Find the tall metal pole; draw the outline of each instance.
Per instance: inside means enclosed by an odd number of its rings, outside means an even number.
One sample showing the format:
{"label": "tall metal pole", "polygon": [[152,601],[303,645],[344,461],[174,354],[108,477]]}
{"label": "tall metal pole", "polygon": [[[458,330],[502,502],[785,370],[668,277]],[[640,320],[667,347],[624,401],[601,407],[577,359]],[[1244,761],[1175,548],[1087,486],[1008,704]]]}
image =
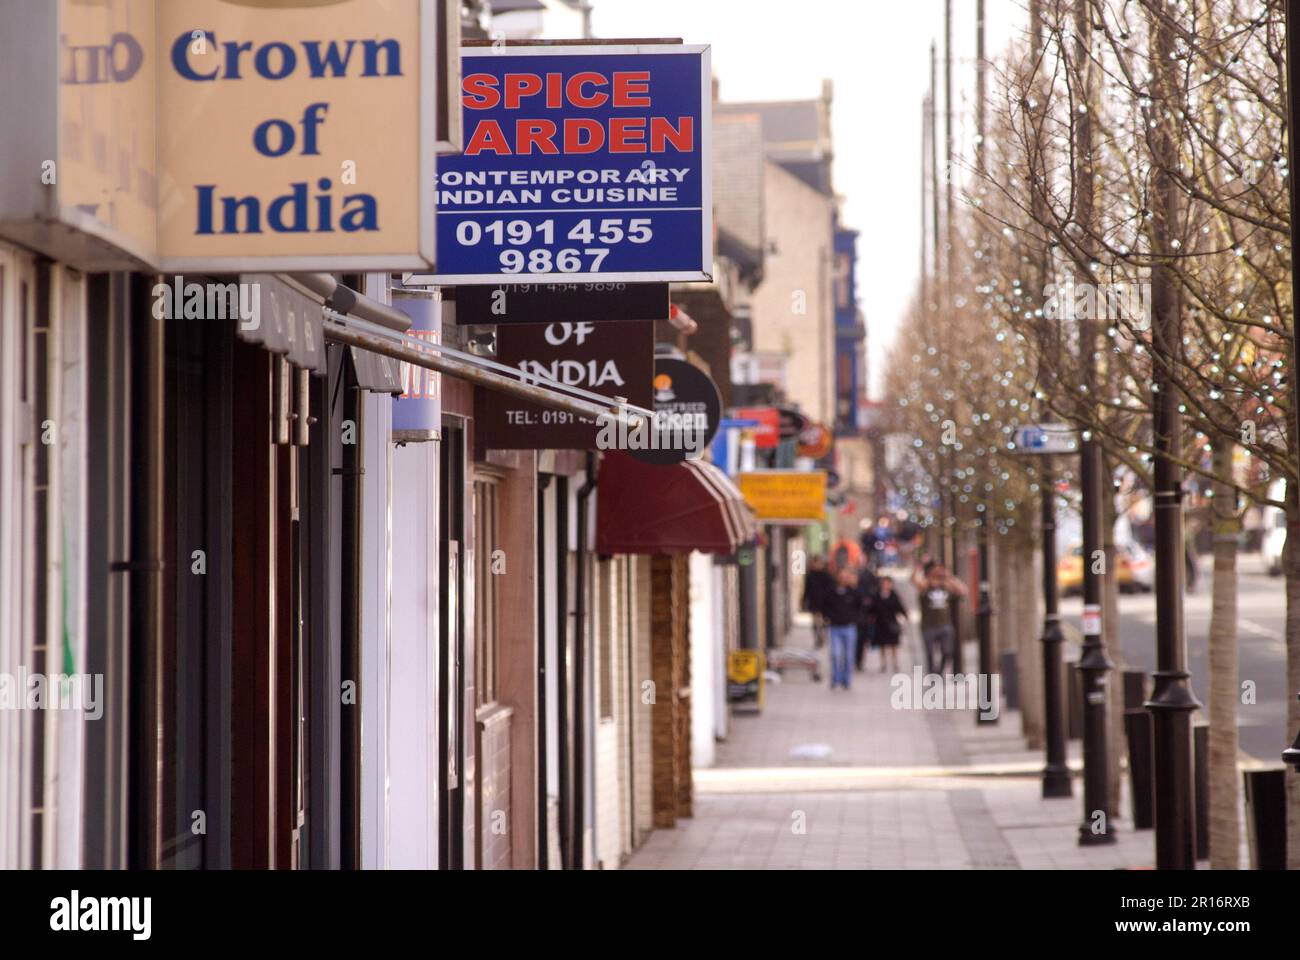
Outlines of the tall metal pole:
{"label": "tall metal pole", "polygon": [[[935,44],[932,42],[930,50],[930,84],[928,128],[930,154],[931,216],[932,267],[937,289],[939,282],[939,270],[941,250],[941,237],[939,217],[938,183],[937,126],[936,100],[937,96],[937,57]],[[931,308],[937,304],[939,297],[936,288],[936,295],[932,298]]]}
{"label": "tall metal pole", "polygon": [[[945,137],[946,157],[945,180],[945,305],[950,313],[953,308],[953,292],[955,284],[954,192],[953,171],[955,160],[953,136],[953,91],[952,0],[945,0],[945,49],[944,72],[945,94]],[[950,556],[947,563],[951,575],[960,578],[961,560],[959,538],[961,523],[961,511],[957,495],[950,491],[949,540]],[[950,598],[950,607],[953,632],[953,671],[958,674],[964,673],[962,615],[962,600],[954,591]],[[952,450],[950,446],[944,486],[950,489],[952,482]]]}
{"label": "tall metal pole", "polygon": [[1057,561],[1055,539],[1055,484],[1051,456],[1043,456],[1038,478],[1041,488],[1041,530],[1045,619],[1042,639],[1043,651],[1046,761],[1042,776],[1042,796],[1047,799],[1072,796],[1072,785],[1066,759],[1066,732],[1062,693],[1062,661],[1061,648],[1063,640],[1058,611]]}
{"label": "tall metal pole", "polygon": [[[933,41],[930,48],[930,86],[928,124],[928,134],[930,153],[930,174],[932,266],[934,283],[931,300],[927,306],[932,324],[940,322],[937,312],[938,306],[943,298],[943,280],[940,273],[942,235],[940,227],[938,172],[937,131],[937,48]],[[941,561],[946,558],[947,512],[946,485],[943,481],[943,473],[941,469],[938,481],[939,506],[939,553]]]}
{"label": "tall metal pole", "polygon": [[[1153,693],[1146,705],[1152,714],[1154,753],[1154,803],[1157,869],[1193,869],[1195,865],[1195,808],[1191,714],[1200,706],[1190,686],[1183,622],[1184,535],[1181,478],[1181,430],[1177,391],[1170,365],[1181,349],[1181,306],[1178,282],[1167,263],[1157,259],[1152,269],[1153,363],[1154,502],[1157,669],[1153,675]],[[1174,30],[1163,0],[1152,0],[1151,30],[1153,34],[1154,100],[1161,116],[1152,129],[1153,151],[1152,255],[1157,258],[1169,256],[1172,232],[1178,221],[1177,196],[1171,173],[1179,161],[1168,118],[1177,107]]]}
{"label": "tall metal pole", "polygon": [[[1300,112],[1298,108],[1296,91],[1300,83],[1300,0],[1285,0],[1286,27],[1287,91],[1289,170],[1294,171],[1300,155],[1296,142],[1296,131],[1300,129]],[[1291,261],[1292,297],[1292,368],[1290,372],[1292,411],[1292,450],[1300,446],[1300,388],[1296,384],[1294,366],[1300,359],[1296,346],[1297,311],[1294,291],[1300,291],[1300,265],[1293,245]],[[1298,731],[1293,745],[1283,752],[1283,760],[1295,768],[1288,785],[1287,795],[1292,798],[1300,789],[1300,709],[1294,705],[1288,712],[1288,730],[1294,723]],[[1290,189],[1290,224],[1300,224],[1300,195],[1292,176],[1287,178]],[[1300,528],[1292,524],[1288,530],[1287,552],[1294,556],[1292,538],[1300,537]],[[1290,851],[1300,849],[1300,842],[1288,841],[1288,865],[1292,866],[1300,856]],[[1288,483],[1287,499],[1290,506],[1296,502],[1296,493]],[[1294,520],[1294,511],[1288,510],[1290,517]],[[1296,702],[1300,705],[1300,693]]]}
{"label": "tall metal pole", "polygon": [[[945,225],[947,260],[945,264],[947,277],[950,284],[953,278],[952,263],[953,240],[952,227],[954,203],[953,192],[953,169],[954,159],[953,136],[952,83],[952,0],[945,0],[944,38],[945,46],[944,73],[945,95],[945,144],[946,154],[945,177]],[[948,293],[951,297],[951,288]]]}
{"label": "tall metal pole", "polygon": [[[989,571],[989,554],[987,510],[980,515],[978,535],[978,595],[976,617],[979,657],[979,671],[982,677],[991,677],[995,672],[991,627],[992,610]],[[977,173],[982,190],[985,175],[986,93],[985,30],[985,0],[977,0],[976,9],[976,136],[975,153]],[[977,711],[977,724],[997,723],[998,711]]]}
{"label": "tall metal pole", "polygon": [[[1080,445],[1083,551],[1083,647],[1078,665],[1083,697],[1084,810],[1078,834],[1079,845],[1113,844],[1115,839],[1109,815],[1109,764],[1107,744],[1107,674],[1112,666],[1107,656],[1102,631],[1102,592],[1104,568],[1098,569],[1098,559],[1105,561],[1101,532],[1101,451],[1092,430],[1083,429]],[[1092,90],[1090,5],[1084,0],[1075,0],[1075,68],[1082,108],[1073,112],[1076,167],[1074,173],[1075,218],[1082,228],[1081,253],[1091,260],[1094,204],[1093,141],[1091,123]],[[1083,368],[1084,405],[1097,406],[1096,322],[1087,315],[1079,319],[1080,361]],[[1084,424],[1092,418],[1090,410]]]}
{"label": "tall metal pole", "polygon": [[[991,677],[995,674],[994,656],[992,645],[991,620],[992,612],[989,573],[989,552],[987,515],[980,516],[978,535],[978,602],[976,613],[979,659],[979,671],[982,677]],[[976,713],[978,724],[996,724],[999,714],[998,710],[982,711]]]}
{"label": "tall metal pole", "polygon": [[929,287],[928,268],[927,193],[928,132],[931,108],[930,99],[928,95],[922,99],[921,151],[920,219],[921,223],[920,264],[921,297],[920,304],[920,314],[923,319],[929,308],[930,294]]}
{"label": "tall metal pole", "polygon": [[986,87],[987,65],[985,55],[985,0],[977,0],[976,9],[976,129],[977,137],[975,147],[976,168],[982,179],[986,172],[985,163],[986,107],[987,91]]}

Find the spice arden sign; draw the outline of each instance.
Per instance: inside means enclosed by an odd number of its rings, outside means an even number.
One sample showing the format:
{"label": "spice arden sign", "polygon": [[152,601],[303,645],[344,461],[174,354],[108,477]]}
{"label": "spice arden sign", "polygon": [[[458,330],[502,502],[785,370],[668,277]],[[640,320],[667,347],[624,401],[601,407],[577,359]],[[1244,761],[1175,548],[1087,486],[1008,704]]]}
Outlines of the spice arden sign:
{"label": "spice arden sign", "polygon": [[609,44],[462,49],[464,154],[440,158],[436,189],[438,282],[446,284],[534,282],[540,277],[635,282],[709,280],[712,274],[710,151],[711,83],[709,47],[668,44]]}

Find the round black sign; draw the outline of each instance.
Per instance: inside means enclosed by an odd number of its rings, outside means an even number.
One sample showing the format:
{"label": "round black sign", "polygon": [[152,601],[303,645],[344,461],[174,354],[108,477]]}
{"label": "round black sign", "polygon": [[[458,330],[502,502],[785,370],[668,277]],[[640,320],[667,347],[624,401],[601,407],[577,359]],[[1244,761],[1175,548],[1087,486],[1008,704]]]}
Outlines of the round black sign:
{"label": "round black sign", "polygon": [[656,423],[628,433],[626,451],[637,459],[648,464],[669,465],[697,458],[711,443],[719,427],[721,415],[721,399],[716,385],[708,375],[689,362],[671,358],[660,357],[655,360],[653,391]]}

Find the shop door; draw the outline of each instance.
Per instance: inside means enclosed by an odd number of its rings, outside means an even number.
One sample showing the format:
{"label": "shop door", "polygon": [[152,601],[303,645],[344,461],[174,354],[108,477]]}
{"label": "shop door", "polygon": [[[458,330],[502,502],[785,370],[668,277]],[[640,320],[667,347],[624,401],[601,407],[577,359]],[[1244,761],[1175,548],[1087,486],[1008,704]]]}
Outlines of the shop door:
{"label": "shop door", "polygon": [[440,869],[461,869],[464,865],[464,687],[462,665],[464,661],[464,522],[465,430],[458,420],[448,419],[444,423],[440,448],[440,583],[438,693],[438,750],[442,760],[438,788],[438,861]]}

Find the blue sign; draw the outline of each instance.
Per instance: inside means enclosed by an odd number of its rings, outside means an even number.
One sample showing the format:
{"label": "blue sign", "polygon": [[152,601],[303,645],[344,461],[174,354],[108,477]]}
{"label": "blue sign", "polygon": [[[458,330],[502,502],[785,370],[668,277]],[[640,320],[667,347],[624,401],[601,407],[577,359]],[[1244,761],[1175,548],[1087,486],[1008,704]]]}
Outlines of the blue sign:
{"label": "blue sign", "polygon": [[710,164],[711,80],[708,46],[613,44],[604,46],[477,47],[462,49],[463,154],[439,157],[436,184],[437,223],[436,274],[409,278],[408,282],[450,284],[535,282],[540,276],[568,281],[639,282],[707,280],[713,275]]}
{"label": "blue sign", "polygon": [[1078,448],[1073,433],[1073,428],[1065,424],[1038,424],[1021,426],[1016,430],[1013,448],[1022,453],[1054,454],[1075,452]]}
{"label": "blue sign", "polygon": [[[440,373],[404,361],[401,365],[403,394],[392,402],[392,437],[399,442],[415,442],[440,439],[441,419]],[[433,294],[404,294],[394,296],[393,306],[411,318],[412,324],[407,336],[437,344],[441,343],[442,326],[441,303]]]}

